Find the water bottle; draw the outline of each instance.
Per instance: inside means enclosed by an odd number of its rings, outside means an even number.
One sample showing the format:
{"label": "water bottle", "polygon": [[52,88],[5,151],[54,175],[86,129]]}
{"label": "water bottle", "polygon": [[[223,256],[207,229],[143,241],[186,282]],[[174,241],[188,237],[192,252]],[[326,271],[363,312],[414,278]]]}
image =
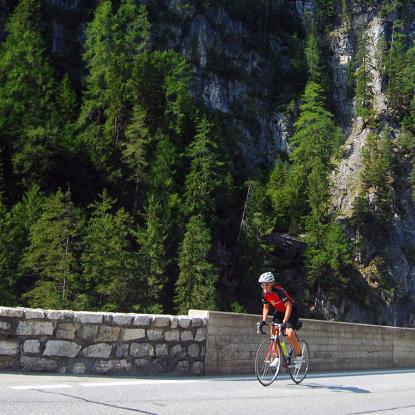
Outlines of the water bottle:
{"label": "water bottle", "polygon": [[280,342],[282,350],[285,356],[286,354],[287,356],[288,352],[286,343],[282,340]]}

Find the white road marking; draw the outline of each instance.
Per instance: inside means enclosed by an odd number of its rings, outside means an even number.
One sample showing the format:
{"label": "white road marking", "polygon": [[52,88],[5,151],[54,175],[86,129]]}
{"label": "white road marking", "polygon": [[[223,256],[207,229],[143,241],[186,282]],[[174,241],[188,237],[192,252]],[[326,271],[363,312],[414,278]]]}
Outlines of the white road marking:
{"label": "white road marking", "polygon": [[[250,375],[245,376],[228,376],[206,377],[200,377],[188,379],[183,378],[169,379],[143,379],[127,380],[111,381],[91,382],[75,383],[71,385],[65,384],[24,385],[14,386],[9,386],[9,388],[19,390],[52,389],[82,387],[109,387],[143,385],[178,384],[209,382],[234,381],[255,381],[257,377]],[[309,373],[306,379],[342,377],[356,376],[380,375],[414,373],[415,369],[393,369],[390,370],[355,371]],[[278,379],[289,379],[289,375],[284,373],[278,376]]]}
{"label": "white road marking", "polygon": [[10,386],[11,389],[23,390],[38,389],[52,389],[69,388],[73,388],[73,386],[65,384],[48,384],[44,385],[34,385],[14,386]]}

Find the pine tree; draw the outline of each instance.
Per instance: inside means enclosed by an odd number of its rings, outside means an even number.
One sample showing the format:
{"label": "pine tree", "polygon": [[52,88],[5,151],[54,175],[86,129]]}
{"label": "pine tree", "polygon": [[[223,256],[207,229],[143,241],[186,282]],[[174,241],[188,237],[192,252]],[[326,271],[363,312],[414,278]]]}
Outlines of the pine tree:
{"label": "pine tree", "polygon": [[385,238],[392,221],[394,201],[394,192],[393,188],[395,180],[395,175],[394,168],[395,160],[391,138],[387,129],[383,129],[380,137],[372,133],[368,136],[366,145],[363,151],[363,167],[361,175],[361,186],[359,197],[354,207],[355,222],[366,236],[370,238],[377,234]]}
{"label": "pine tree", "polygon": [[322,90],[318,84],[310,82],[306,87],[302,100],[299,117],[295,125],[296,130],[291,140],[293,149],[290,155],[291,165],[281,188],[270,188],[274,201],[274,205],[280,215],[284,214],[289,216],[289,226],[294,233],[304,230],[304,220],[311,210],[310,200],[313,187],[310,179],[312,171],[320,168],[321,174],[327,177],[331,167],[331,159],[337,150],[341,137],[340,132],[332,120],[332,116],[323,106]]}
{"label": "pine tree", "polygon": [[308,82],[313,82],[321,85],[323,81],[322,67],[321,65],[319,49],[318,40],[315,30],[311,30],[307,36],[305,49],[305,53],[307,65],[308,75]]}
{"label": "pine tree", "polygon": [[358,39],[357,51],[355,57],[356,67],[357,67],[354,75],[355,81],[356,110],[356,114],[362,117],[367,122],[372,123],[374,115],[373,110],[373,92],[372,88],[373,78],[372,72],[374,68],[370,55],[370,47],[373,46],[367,32],[363,30]]}
{"label": "pine tree", "polygon": [[140,185],[144,186],[146,180],[147,154],[150,141],[149,131],[146,125],[145,119],[146,115],[144,110],[139,105],[134,106],[131,122],[128,125],[126,131],[126,136],[122,146],[122,156],[123,160],[127,166],[129,173],[129,180],[134,184],[133,207],[133,215],[138,211],[139,203]]}
{"label": "pine tree", "polygon": [[59,114],[58,118],[58,122],[62,131],[60,135],[64,141],[62,146],[68,151],[72,151],[76,148],[75,137],[75,125],[78,115],[78,107],[76,94],[73,88],[68,74],[65,74],[58,86],[57,93],[57,109]]}
{"label": "pine tree", "polygon": [[389,45],[389,49],[385,58],[385,72],[388,77],[388,81],[386,91],[388,98],[388,106],[390,107],[392,115],[399,119],[409,108],[409,101],[412,94],[411,86],[408,81],[412,78],[407,79],[407,67],[409,64],[407,61],[407,56],[405,50],[406,37],[403,31],[403,22],[399,20],[395,20],[393,23],[392,34],[391,40]]}
{"label": "pine tree", "polygon": [[56,113],[53,97],[55,89],[54,75],[45,48],[45,43],[43,39],[42,26],[41,0],[21,0],[10,17],[6,25],[7,38],[0,47],[0,130],[7,157],[12,153],[12,163],[14,172],[19,176],[22,183],[27,187],[36,182],[44,182],[46,177],[50,174],[54,166],[53,156],[56,150],[56,133],[55,129]]}
{"label": "pine tree", "polygon": [[83,251],[81,260],[83,275],[91,307],[99,310],[118,311],[132,311],[133,307],[140,305],[139,290],[144,282],[140,278],[134,246],[134,226],[131,216],[122,208],[114,211],[115,200],[111,199],[105,191],[102,199],[91,206],[93,212],[87,224],[83,241]]}
{"label": "pine tree", "polygon": [[7,212],[6,208],[4,204],[0,192],[0,304],[5,305],[13,305],[14,299],[12,293],[12,285],[11,287],[12,280],[10,273],[11,254],[9,250],[11,240],[10,242],[9,229],[7,219]]}
{"label": "pine tree", "polygon": [[104,171],[109,178],[115,179],[119,174],[114,167],[114,158],[117,154],[117,148],[123,138],[133,101],[136,95],[134,86],[133,75],[137,60],[143,52],[147,45],[149,37],[149,24],[146,10],[144,6],[140,6],[131,0],[123,0],[116,13],[113,13],[111,0],[105,0],[98,5],[94,19],[87,28],[86,35],[84,59],[88,70],[84,98],[79,120],[79,124],[83,129],[81,136],[90,149],[92,158],[99,169]]}
{"label": "pine tree", "polygon": [[305,255],[306,257],[307,279],[314,302],[314,306],[317,312],[321,310],[322,301],[327,297],[334,302],[339,302],[344,295],[345,290],[349,282],[349,268],[352,264],[349,245],[344,230],[340,224],[315,222],[315,218],[311,215],[307,224],[307,232],[306,236],[307,248]]}
{"label": "pine tree", "polygon": [[0,131],[14,137],[26,129],[43,126],[50,116],[51,108],[53,111],[52,99],[54,88],[54,76],[45,49],[45,45],[42,34],[41,0],[21,0],[6,24],[7,37],[0,47]]}
{"label": "pine tree", "polygon": [[10,282],[10,287],[17,304],[21,304],[22,294],[26,291],[28,286],[32,283],[32,278],[24,273],[21,265],[21,261],[24,254],[29,245],[30,228],[39,220],[45,205],[45,196],[42,194],[38,185],[33,185],[26,193],[23,197],[22,200],[14,205],[7,216],[7,250],[10,260],[8,264],[8,270]]}
{"label": "pine tree", "polygon": [[162,313],[164,308],[163,305],[163,289],[167,281],[166,269],[168,264],[168,260],[166,254],[166,241],[168,233],[168,224],[163,219],[163,210],[161,205],[158,201],[156,195],[150,194],[147,204],[144,216],[145,220],[145,226],[138,234],[138,241],[140,245],[138,260],[139,260],[140,274],[142,279],[143,305],[141,311],[153,313]]}
{"label": "pine tree", "polygon": [[137,60],[134,70],[133,78],[138,96],[138,100],[146,112],[149,124],[154,127],[153,133],[159,130],[175,139],[175,143],[182,148],[192,138],[194,121],[197,111],[193,102],[190,85],[191,77],[191,67],[183,56],[173,51],[159,51],[155,50]]}
{"label": "pine tree", "polygon": [[192,216],[187,224],[184,239],[180,247],[179,263],[180,273],[176,283],[175,302],[178,313],[187,313],[190,308],[211,310],[216,308],[216,293],[215,284],[218,279],[217,271],[209,259],[209,255],[212,248],[210,232],[201,215],[196,216]]}
{"label": "pine tree", "polygon": [[29,239],[30,243],[23,256],[21,264],[26,273],[35,279],[35,287],[23,295],[31,307],[59,308],[70,307],[75,300],[78,293],[77,282],[79,278],[79,267],[78,262],[80,229],[82,225],[79,211],[73,205],[69,190],[65,194],[60,190],[46,201],[42,214],[30,229]]}
{"label": "pine tree", "polygon": [[191,160],[190,170],[186,178],[184,200],[185,203],[184,208],[186,213],[190,215],[201,214],[205,214],[210,212],[214,209],[213,191],[218,186],[219,180],[219,171],[223,164],[219,159],[217,151],[217,145],[214,138],[213,124],[203,115],[197,126],[197,131],[194,139],[187,149],[187,155]]}

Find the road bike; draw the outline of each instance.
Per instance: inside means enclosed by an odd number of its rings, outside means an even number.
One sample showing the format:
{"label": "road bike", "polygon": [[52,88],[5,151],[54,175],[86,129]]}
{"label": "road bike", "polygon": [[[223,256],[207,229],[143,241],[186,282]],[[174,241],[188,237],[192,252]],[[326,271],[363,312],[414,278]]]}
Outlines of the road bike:
{"label": "road bike", "polygon": [[[271,334],[271,336],[263,341],[258,348],[255,361],[255,370],[258,381],[264,386],[270,386],[278,375],[282,366],[289,372],[292,380],[298,385],[306,377],[310,362],[310,353],[308,343],[297,338],[300,344],[302,353],[302,357],[293,357],[294,352],[291,345],[285,343],[283,339],[285,326],[284,324],[271,323],[272,328],[277,328],[276,334]],[[265,334],[262,330],[260,323],[257,323],[257,333]],[[300,321],[296,329],[297,331],[303,326]]]}

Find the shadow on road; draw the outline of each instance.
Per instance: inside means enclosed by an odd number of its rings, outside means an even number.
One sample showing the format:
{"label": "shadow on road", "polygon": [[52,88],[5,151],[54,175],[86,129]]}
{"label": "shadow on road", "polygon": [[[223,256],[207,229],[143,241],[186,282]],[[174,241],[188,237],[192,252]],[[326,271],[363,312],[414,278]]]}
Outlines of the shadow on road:
{"label": "shadow on road", "polygon": [[310,383],[312,384],[304,384],[301,386],[306,387],[312,389],[327,389],[332,390],[335,392],[344,392],[363,393],[372,393],[369,390],[356,387],[352,387],[339,385],[326,385],[314,384]]}
{"label": "shadow on road", "polygon": [[47,391],[40,389],[32,389],[34,390],[48,394],[57,395],[71,398],[88,403],[91,403],[103,406],[108,407],[125,410],[131,412],[135,412],[140,414],[149,415],[158,415],[157,413],[145,411],[133,408],[124,407],[108,403],[91,400],[74,395],[59,392],[55,392]]}

